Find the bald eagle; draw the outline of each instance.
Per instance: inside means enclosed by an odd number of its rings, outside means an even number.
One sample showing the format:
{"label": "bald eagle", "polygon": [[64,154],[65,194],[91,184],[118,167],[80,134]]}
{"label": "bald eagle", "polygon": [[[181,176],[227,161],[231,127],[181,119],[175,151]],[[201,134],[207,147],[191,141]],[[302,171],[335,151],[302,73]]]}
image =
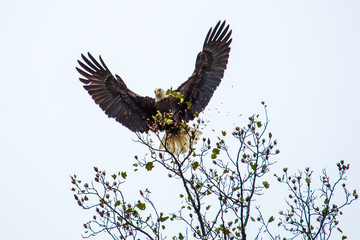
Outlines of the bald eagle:
{"label": "bald eagle", "polygon": [[117,75],[113,75],[105,64],[100,55],[99,57],[100,63],[88,52],[88,57],[81,55],[83,61],[78,61],[81,68],[76,67],[77,71],[84,77],[79,79],[93,99],[108,116],[114,119],[132,131],[141,133],[151,131],[155,132],[160,131],[165,131],[166,133],[161,144],[162,147],[166,147],[169,151],[178,155],[187,152],[190,146],[190,140],[198,139],[199,131],[194,134],[194,129],[190,129],[193,135],[189,134],[190,128],[183,127],[187,122],[194,119],[197,114],[204,110],[222,79],[227,65],[230,50],[231,38],[231,31],[225,21],[221,22],[219,21],[214,28],[210,28],[207,34],[203,45],[203,49],[197,56],[194,71],[190,77],[174,91],[166,91],[160,88],[155,89],[155,98],[141,96],[128,89],[123,80]]}

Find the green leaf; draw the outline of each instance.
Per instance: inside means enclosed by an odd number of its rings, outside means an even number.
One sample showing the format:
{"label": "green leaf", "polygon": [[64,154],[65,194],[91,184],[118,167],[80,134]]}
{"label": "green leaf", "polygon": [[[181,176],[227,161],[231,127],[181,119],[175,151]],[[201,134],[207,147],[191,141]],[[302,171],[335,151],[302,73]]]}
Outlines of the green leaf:
{"label": "green leaf", "polygon": [[221,131],[223,136],[226,136],[226,131]]}
{"label": "green leaf", "polygon": [[253,221],[254,223],[255,219],[254,217],[250,217],[251,221]]}
{"label": "green leaf", "polygon": [[220,151],[218,148],[214,148],[212,151],[211,159],[212,157],[212,159],[216,159],[217,155],[221,152]]}
{"label": "green leaf", "polygon": [[115,202],[115,207],[120,206],[121,202],[119,200]]}
{"label": "green leaf", "polygon": [[158,221],[159,220],[160,222],[164,222],[170,217],[168,216],[164,217],[159,217]]}
{"label": "green leaf", "polygon": [[269,223],[273,221],[274,221],[274,217],[272,215],[268,220]]}
{"label": "green leaf", "polygon": [[126,179],[127,175],[127,173],[125,172],[121,172],[121,174],[122,178]]}
{"label": "green leaf", "polygon": [[154,167],[154,166],[153,162],[150,162],[146,163],[146,164],[145,168],[149,171],[151,171]]}
{"label": "green leaf", "polygon": [[219,154],[220,150],[217,148],[215,148],[211,151],[215,154]]}
{"label": "green leaf", "polygon": [[263,125],[262,124],[259,120],[257,123],[257,127],[259,128]]}
{"label": "green leaf", "polygon": [[251,169],[254,171],[256,170],[257,166],[257,164],[255,163],[250,162]]}
{"label": "green leaf", "polygon": [[308,178],[305,179],[305,180],[308,185],[310,184],[311,180]]}
{"label": "green leaf", "polygon": [[204,185],[202,183],[198,182],[197,182],[195,186],[195,189],[199,189]]}
{"label": "green leaf", "polygon": [[196,170],[199,165],[199,164],[196,160],[192,165],[193,170]]}
{"label": "green leaf", "polygon": [[136,208],[137,207],[141,210],[145,210],[146,208],[146,204],[144,203],[138,202],[140,203],[136,204]]}
{"label": "green leaf", "polygon": [[263,185],[267,190],[269,187],[269,183],[266,181],[265,182],[264,180]]}
{"label": "green leaf", "polygon": [[165,121],[166,125],[169,125],[173,123],[173,120],[172,119],[168,119]]}
{"label": "green leaf", "polygon": [[114,180],[115,180],[117,176],[118,175],[115,174],[111,175]]}

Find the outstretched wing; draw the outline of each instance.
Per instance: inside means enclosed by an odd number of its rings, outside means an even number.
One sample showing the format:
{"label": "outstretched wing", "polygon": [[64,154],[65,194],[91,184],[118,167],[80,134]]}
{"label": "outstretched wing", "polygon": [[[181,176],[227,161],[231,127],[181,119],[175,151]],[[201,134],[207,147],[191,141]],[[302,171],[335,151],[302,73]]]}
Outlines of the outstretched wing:
{"label": "outstretched wing", "polygon": [[[198,54],[195,66],[195,69],[191,77],[179,87],[176,91],[181,92],[184,96],[184,101],[192,103],[190,107],[184,114],[184,120],[188,121],[194,119],[194,115],[196,112],[200,113],[208,104],[214,92],[219,85],[224,74],[228,60],[230,49],[231,37],[231,29],[228,33],[229,25],[225,26],[226,22],[221,22],[219,21],[214,29],[210,29],[207,35],[204,43],[202,52]],[[186,107],[185,102],[182,107],[183,112]]]}
{"label": "outstretched wing", "polygon": [[105,64],[100,55],[99,57],[101,64],[99,64],[92,55],[88,52],[88,58],[82,54],[82,58],[84,62],[78,61],[78,62],[82,69],[76,67],[77,71],[86,78],[80,78],[80,81],[85,84],[84,87],[100,107],[108,116],[115,119],[126,127],[135,132],[147,132],[149,129],[149,124],[153,123],[152,116],[156,114],[155,101],[153,98],[147,97],[143,97],[129,90],[121,78],[117,75],[113,76]]}

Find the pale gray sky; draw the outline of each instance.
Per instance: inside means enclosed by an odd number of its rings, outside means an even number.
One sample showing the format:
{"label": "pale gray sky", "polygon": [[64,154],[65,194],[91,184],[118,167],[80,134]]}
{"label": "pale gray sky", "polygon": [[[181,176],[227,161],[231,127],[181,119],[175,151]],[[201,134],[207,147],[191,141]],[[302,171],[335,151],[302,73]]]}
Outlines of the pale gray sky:
{"label": "pale gray sky", "polygon": [[[243,124],[248,114],[263,113],[259,102],[265,100],[269,108],[270,129],[278,140],[281,153],[273,170],[279,172],[285,165],[294,170],[309,166],[319,173],[324,166],[334,175],[336,162],[343,159],[351,164],[348,186],[359,190],[360,174],[359,148],[360,138],[360,112],[359,108],[360,92],[360,3],[356,1],[220,1],[183,1],[175,3],[168,1],[67,1],[14,1],[2,2],[0,10],[1,37],[0,48],[2,56],[0,60],[2,92],[0,96],[0,157],[2,173],[0,204],[2,208],[0,219],[0,239],[81,239],[82,223],[89,220],[89,215],[77,206],[70,191],[69,175],[76,173],[82,180],[89,180],[95,165],[110,172],[131,171],[134,155],[146,151],[130,140],[136,136],[127,129],[106,116],[83,89],[75,70],[80,54],[89,51],[95,56],[101,54],[111,71],[120,75],[131,89],[139,94],[153,96],[153,90],[158,87],[178,87],[193,72],[196,55],[201,49],[207,31],[220,20],[226,19],[233,30],[233,39],[228,68],[221,84],[205,112],[205,116],[212,120],[209,129],[220,127],[229,131],[236,125]],[[359,203],[354,203],[341,218],[341,227],[350,240],[358,237],[357,220],[360,213]],[[163,175],[155,179],[152,173],[130,177],[131,187],[149,184],[154,195],[163,189]],[[282,202],[278,194],[265,194],[264,208],[271,213],[275,209],[274,202]],[[176,191],[171,188],[171,192],[161,196],[167,200]],[[217,115],[215,108],[221,109],[223,115]],[[175,183],[167,180],[168,187]],[[334,235],[332,239],[339,239],[339,235]]]}

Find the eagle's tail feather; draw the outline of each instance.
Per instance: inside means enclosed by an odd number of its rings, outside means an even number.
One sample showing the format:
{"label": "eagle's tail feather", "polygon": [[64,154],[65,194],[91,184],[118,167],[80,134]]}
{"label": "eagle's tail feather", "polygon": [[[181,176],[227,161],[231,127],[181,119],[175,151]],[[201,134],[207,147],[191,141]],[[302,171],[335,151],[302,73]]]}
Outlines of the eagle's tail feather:
{"label": "eagle's tail feather", "polygon": [[[202,133],[201,131],[190,127],[188,133],[184,133],[184,132],[180,130],[176,132],[170,133],[165,133],[165,134],[160,145],[160,149],[163,149],[166,145],[166,149],[170,152],[176,155],[184,154],[189,151],[190,147],[190,142],[193,147],[197,142],[197,141]],[[192,140],[191,138],[195,133],[195,136]]]}

